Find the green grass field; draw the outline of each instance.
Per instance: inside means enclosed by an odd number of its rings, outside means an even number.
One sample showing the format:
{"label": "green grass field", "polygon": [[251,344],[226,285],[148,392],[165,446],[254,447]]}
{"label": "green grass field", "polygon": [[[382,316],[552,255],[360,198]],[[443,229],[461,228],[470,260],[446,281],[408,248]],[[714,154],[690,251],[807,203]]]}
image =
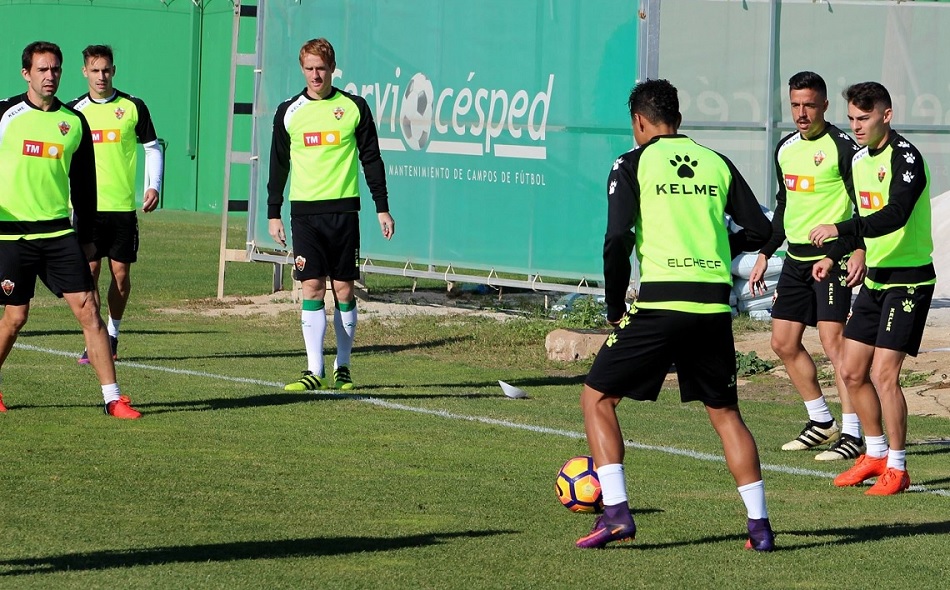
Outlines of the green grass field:
{"label": "green grass field", "polygon": [[[839,466],[776,450],[802,428],[802,405],[788,394],[745,401],[742,409],[761,449],[770,511],[780,550],[770,555],[744,551],[745,513],[701,405],[682,405],[672,390],[656,404],[622,403],[620,417],[630,444],[626,460],[629,492],[639,528],[637,542],[602,551],[577,551],[572,543],[589,529],[592,517],[569,513],[554,498],[553,479],[562,461],[587,451],[577,396],[588,365],[547,362],[542,341],[551,324],[533,317],[503,323],[472,317],[413,317],[385,323],[364,317],[359,326],[352,370],[358,387],[351,395],[284,394],[280,384],[296,378],[305,363],[297,311],[273,316],[211,317],[201,312],[215,305],[219,218],[213,215],[162,212],[142,217],[142,252],[133,274],[133,297],[122,326],[119,383],[145,417],[129,422],[106,418],[92,369],[75,364],[82,337],[65,304],[43,291],[34,302],[29,323],[4,367],[2,391],[10,412],[0,416],[3,462],[0,474],[0,588],[685,588],[945,588],[950,577],[950,420],[911,417],[907,460],[915,491],[888,498],[865,497],[862,489],[835,489],[830,481]],[[264,294],[270,285],[270,268],[262,264],[230,264],[228,295]],[[508,400],[497,386],[498,378],[528,390],[529,400]],[[398,289],[398,279],[370,276],[370,288]],[[332,362],[332,325],[327,340]]]}

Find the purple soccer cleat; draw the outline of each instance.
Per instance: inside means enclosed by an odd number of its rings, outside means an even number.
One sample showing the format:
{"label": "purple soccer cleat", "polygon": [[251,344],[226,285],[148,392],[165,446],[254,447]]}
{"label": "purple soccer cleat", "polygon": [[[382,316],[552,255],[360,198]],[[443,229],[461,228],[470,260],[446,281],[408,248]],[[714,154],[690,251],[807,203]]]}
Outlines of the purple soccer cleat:
{"label": "purple soccer cleat", "polygon": [[632,517],[628,523],[612,523],[606,522],[605,515],[598,515],[594,521],[594,525],[590,533],[576,542],[576,547],[586,549],[593,548],[597,549],[604,548],[608,543],[612,542],[629,541],[635,539],[636,527]]}
{"label": "purple soccer cleat", "polygon": [[775,536],[771,528],[769,520],[766,518],[761,519],[748,519],[748,525],[749,537],[744,548],[765,552],[769,552],[775,550]]}

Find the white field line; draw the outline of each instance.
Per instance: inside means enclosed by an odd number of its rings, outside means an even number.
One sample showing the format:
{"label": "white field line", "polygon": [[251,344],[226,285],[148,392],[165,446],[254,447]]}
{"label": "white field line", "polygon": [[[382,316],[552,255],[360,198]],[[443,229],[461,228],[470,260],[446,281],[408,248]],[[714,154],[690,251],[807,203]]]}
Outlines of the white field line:
{"label": "white field line", "polygon": [[[454,420],[466,421],[581,440],[586,438],[583,433],[514,422],[492,418],[452,413],[447,411],[422,408],[392,402],[356,394],[335,393],[325,395],[367,403],[388,409],[411,412]],[[284,383],[239,377],[125,361],[117,361],[117,366],[238,383],[282,388]],[[667,446],[649,445],[626,440],[625,444],[626,448],[658,452],[710,462],[726,462],[723,456]],[[833,478],[838,474],[783,465],[761,464],[761,470],[793,475],[819,477],[829,479]],[[16,343],[15,348],[70,358],[76,357],[75,352],[62,351],[25,344]],[[932,490],[920,485],[911,485],[908,490],[950,497],[950,491],[941,489]]]}

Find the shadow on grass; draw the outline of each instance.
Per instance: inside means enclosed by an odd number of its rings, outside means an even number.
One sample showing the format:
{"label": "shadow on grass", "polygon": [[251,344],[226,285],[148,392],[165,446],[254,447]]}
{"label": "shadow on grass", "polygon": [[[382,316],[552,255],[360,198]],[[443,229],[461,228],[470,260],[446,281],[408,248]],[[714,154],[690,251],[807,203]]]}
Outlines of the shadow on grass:
{"label": "shadow on grass", "polygon": [[950,488],[950,477],[939,479],[934,479],[923,481],[918,480],[916,481],[912,481],[912,484],[920,485],[929,489],[946,489]]}
{"label": "shadow on grass", "polygon": [[[360,384],[358,389],[363,390],[435,389],[442,388],[461,388],[484,389],[501,392],[497,378],[483,381],[432,382],[421,384]],[[507,378],[502,375],[501,379],[511,385],[521,388],[560,386],[583,386],[587,374],[580,375],[560,376],[544,376],[516,379]],[[495,397],[495,394],[489,393],[487,394],[476,394],[472,397]],[[530,397],[531,391],[527,391]]]}
{"label": "shadow on grass", "polygon": [[[244,397],[213,398],[178,401],[133,402],[133,406],[147,416],[167,413],[249,409],[280,406],[320,401],[361,400],[367,398],[395,402],[417,399],[482,399],[480,398],[507,400],[503,395],[467,392],[384,394],[362,395],[362,391],[369,388],[360,387],[359,391],[340,393],[329,390],[300,393],[277,391],[273,393],[253,395]],[[12,410],[41,409],[72,409],[76,408],[101,409],[101,404],[76,403],[40,404],[29,404],[7,403],[7,407]]]}
{"label": "shadow on grass", "polygon": [[7,571],[0,572],[0,576],[15,576],[74,571],[86,571],[180,563],[226,562],[240,560],[332,556],[356,553],[389,551],[443,544],[456,539],[475,538],[518,533],[511,530],[484,530],[399,536],[394,538],[374,537],[319,537],[270,541],[250,541],[195,545],[182,545],[151,548],[106,550],[18,559],[0,560],[0,568],[11,568]]}
{"label": "shadow on grass", "polygon": [[281,392],[279,393],[255,395],[244,397],[199,399],[183,401],[142,403],[133,405],[147,416],[167,413],[209,411],[219,410],[257,408],[269,406],[279,406],[320,401],[347,399],[347,396],[325,393],[291,393]]}
{"label": "shadow on grass", "polygon": [[[899,538],[908,538],[923,535],[945,535],[950,533],[950,520],[941,522],[909,524],[905,523],[891,524],[876,524],[850,528],[842,527],[808,530],[783,530],[776,527],[776,551],[795,551],[816,548],[826,548],[830,545],[836,546]],[[714,543],[731,542],[744,543],[747,537],[744,533],[731,535],[720,535],[663,543],[645,543],[638,541],[628,544],[613,545],[613,549],[636,550],[655,550]],[[805,543],[794,543],[792,536],[809,538]],[[812,541],[816,536],[825,540]]]}
{"label": "shadow on grass", "polygon": [[[276,352],[257,351],[251,352],[228,352],[224,351],[210,354],[202,355],[189,354],[184,356],[156,355],[141,357],[123,356],[120,360],[137,361],[174,361],[204,359],[238,359],[295,358],[306,359],[306,351],[302,349],[296,349],[288,351]],[[464,340],[464,338],[454,337],[450,337],[417,343],[398,345],[377,345],[357,347],[353,350],[353,354],[397,353],[405,351],[435,348]],[[336,355],[336,348],[328,345],[324,350],[324,356],[329,357]]]}
{"label": "shadow on grass", "polygon": [[428,340],[422,342],[393,345],[386,344],[359,346],[355,346],[353,350],[354,355],[355,354],[397,353],[402,351],[437,348],[443,346],[470,341],[469,337],[454,336]]}
{"label": "shadow on grass", "polygon": [[[130,329],[121,331],[120,336],[125,336],[130,334],[145,335],[163,335],[167,336],[201,334],[220,334],[224,332],[217,330],[170,330],[148,329]],[[18,335],[18,339],[35,337],[56,336],[77,336],[82,342],[82,331],[77,323],[73,329],[42,330],[36,331],[26,329]]]}
{"label": "shadow on grass", "polygon": [[[520,387],[531,387],[560,386],[575,385],[579,386],[584,384],[587,374],[563,376],[546,376],[520,379],[504,380],[513,385]],[[497,385],[497,381],[489,383],[489,385]]]}
{"label": "shadow on grass", "polygon": [[119,361],[138,362],[183,361],[210,359],[228,360],[233,359],[255,359],[302,358],[306,365],[306,351],[262,352],[254,352],[238,353],[226,351],[204,354],[171,355],[155,354],[144,356],[124,355],[120,349]]}
{"label": "shadow on grass", "polygon": [[950,441],[946,440],[941,440],[937,441],[929,441],[917,443],[908,443],[907,447],[913,447],[913,456],[932,455],[946,454],[950,453]]}
{"label": "shadow on grass", "polygon": [[813,538],[813,537],[828,538],[824,541],[808,542],[802,544],[790,545],[786,548],[797,550],[818,547],[826,547],[832,543],[836,546],[907,537],[916,537],[922,535],[938,535],[943,536],[950,533],[950,521],[927,523],[898,523],[876,524],[854,527],[844,527],[822,528],[810,530],[776,530],[777,542],[781,545],[782,534]]}
{"label": "shadow on grass", "polygon": [[328,390],[303,393],[276,392],[272,394],[255,395],[246,397],[206,399],[171,402],[135,403],[135,407],[148,415],[153,415],[166,413],[255,408],[287,405],[317,401],[330,401],[353,400],[359,401],[370,398],[385,401],[393,401],[417,399],[444,399],[449,398],[466,399],[489,398],[503,398],[503,396],[472,393],[411,394],[379,395],[365,396],[355,392],[335,393]]}
{"label": "shadow on grass", "polygon": [[[345,399],[349,396],[329,394],[299,393],[281,393],[255,395],[246,397],[199,399],[183,401],[153,402],[149,403],[145,402],[139,403],[133,400],[132,405],[146,416],[173,412],[255,408],[270,406],[278,406],[319,401],[327,401],[333,399]],[[69,404],[7,404],[9,409],[49,409],[98,408],[101,413],[102,405],[81,403]]]}

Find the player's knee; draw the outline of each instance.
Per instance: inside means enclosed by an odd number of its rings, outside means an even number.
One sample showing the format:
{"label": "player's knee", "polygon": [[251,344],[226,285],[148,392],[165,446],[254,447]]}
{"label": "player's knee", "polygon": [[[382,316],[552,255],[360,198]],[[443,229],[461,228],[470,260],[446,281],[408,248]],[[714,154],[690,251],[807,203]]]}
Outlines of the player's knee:
{"label": "player's knee", "polygon": [[773,335],[770,341],[771,348],[775,354],[784,360],[792,357],[798,353],[800,348],[801,348],[800,343],[781,338],[777,338]]}
{"label": "player's knee", "polygon": [[607,395],[584,384],[581,396],[580,403],[582,411],[586,421],[591,420],[597,420],[601,417],[615,413],[616,407],[622,399],[619,397]]}
{"label": "player's knee", "polygon": [[873,365],[870,372],[870,379],[875,388],[879,393],[893,390],[899,386],[899,368],[896,369],[887,365],[877,366],[879,365]]}
{"label": "player's knee", "polygon": [[847,389],[851,390],[865,384],[867,380],[867,374],[853,367],[845,366],[836,369]]}
{"label": "player's knee", "polygon": [[10,331],[14,334],[18,334],[21,329],[26,325],[28,319],[29,313],[28,309],[20,309],[9,306],[5,308],[2,318],[2,324]]}

